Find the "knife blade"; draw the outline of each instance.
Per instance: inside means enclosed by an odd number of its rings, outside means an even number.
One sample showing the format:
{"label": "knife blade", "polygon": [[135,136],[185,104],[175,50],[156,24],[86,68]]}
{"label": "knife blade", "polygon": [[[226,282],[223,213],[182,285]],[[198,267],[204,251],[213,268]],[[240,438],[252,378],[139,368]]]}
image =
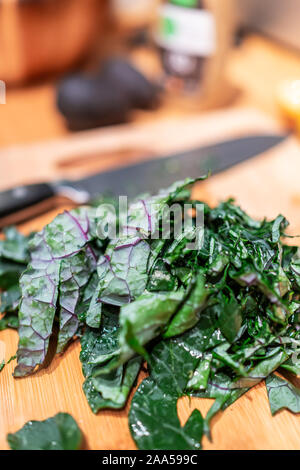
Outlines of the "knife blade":
{"label": "knife blade", "polygon": [[155,193],[161,188],[166,187],[176,180],[202,175],[210,170],[213,175],[245,161],[262,153],[281,143],[288,135],[257,135],[233,139],[179,153],[140,162],[135,164],[104,172],[79,180],[66,180],[54,182],[20,186],[0,193],[0,218],[6,217],[14,213],[32,206],[56,195],[63,195],[78,204],[84,204],[102,193],[108,193],[116,196],[121,195],[133,197],[146,192]]}

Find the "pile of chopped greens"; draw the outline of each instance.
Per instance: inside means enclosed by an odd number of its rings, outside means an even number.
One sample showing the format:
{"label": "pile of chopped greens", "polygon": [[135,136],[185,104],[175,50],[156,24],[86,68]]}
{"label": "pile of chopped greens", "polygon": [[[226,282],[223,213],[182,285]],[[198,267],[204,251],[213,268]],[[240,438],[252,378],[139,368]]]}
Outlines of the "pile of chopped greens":
{"label": "pile of chopped greens", "polygon": [[[213,209],[204,204],[204,231],[196,223],[195,210],[191,212],[180,233],[175,231],[176,217],[171,218],[169,237],[155,238],[151,235],[160,231],[166,205],[190,203],[195,209],[200,201],[190,200],[190,189],[195,180],[188,179],[173,185],[155,196],[143,196],[130,204],[126,223],[117,239],[99,239],[97,228],[109,222],[109,216],[93,207],[83,207],[61,214],[41,231],[28,239],[10,229],[0,247],[0,287],[6,291],[1,294],[1,311],[5,312],[0,328],[18,326],[19,344],[15,377],[22,377],[32,373],[43,364],[48,355],[50,338],[56,334],[56,352],[61,353],[73,338],[81,336],[81,360],[85,380],[83,388],[92,411],[96,413],[103,409],[122,409],[126,403],[141,368],[146,360],[149,376],[141,382],[131,401],[129,423],[132,436],[139,449],[200,449],[202,436],[210,434],[210,423],[213,416],[230,405],[252,387],[265,379],[272,413],[284,408],[300,413],[300,389],[282,377],[287,374],[300,375],[300,337],[299,324],[300,302],[300,251],[295,247],[282,244],[282,238],[288,223],[282,215],[271,221],[255,221],[229,199]],[[205,419],[197,409],[192,412],[185,425],[181,426],[177,413],[177,400],[183,396],[214,398],[214,402]],[[196,241],[196,249],[190,249],[190,241]],[[274,374],[279,369],[281,376]]]}

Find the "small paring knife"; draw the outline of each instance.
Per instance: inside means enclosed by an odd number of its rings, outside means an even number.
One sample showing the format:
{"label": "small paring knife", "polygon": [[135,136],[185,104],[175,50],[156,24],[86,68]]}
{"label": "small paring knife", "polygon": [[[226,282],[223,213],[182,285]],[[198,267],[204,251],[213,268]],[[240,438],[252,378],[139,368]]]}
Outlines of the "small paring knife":
{"label": "small paring knife", "polygon": [[161,188],[167,187],[175,181],[189,177],[201,176],[210,170],[213,175],[245,161],[262,153],[281,143],[288,136],[284,135],[255,135],[224,141],[216,144],[198,148],[189,151],[144,161],[139,163],[113,170],[99,173],[80,180],[68,180],[22,186],[17,187],[0,193],[0,220],[58,195],[62,195],[77,204],[85,204],[102,193],[114,195],[125,195],[133,197],[146,192],[155,193]]}

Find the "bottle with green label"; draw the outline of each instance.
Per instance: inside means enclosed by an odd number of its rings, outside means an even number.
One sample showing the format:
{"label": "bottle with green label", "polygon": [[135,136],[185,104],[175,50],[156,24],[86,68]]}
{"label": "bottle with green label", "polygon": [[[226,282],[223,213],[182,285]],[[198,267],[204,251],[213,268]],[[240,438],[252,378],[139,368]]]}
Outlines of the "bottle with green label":
{"label": "bottle with green label", "polygon": [[[207,107],[216,106],[226,99],[224,72],[224,67],[226,63],[226,58],[231,46],[233,35],[233,10],[234,0],[168,0],[161,3],[159,9],[157,26],[155,30],[155,41],[159,49],[163,68],[165,76],[166,88],[171,91],[186,98],[192,98],[193,103]],[[223,97],[219,89],[224,86]],[[200,98],[195,102],[195,96]]]}

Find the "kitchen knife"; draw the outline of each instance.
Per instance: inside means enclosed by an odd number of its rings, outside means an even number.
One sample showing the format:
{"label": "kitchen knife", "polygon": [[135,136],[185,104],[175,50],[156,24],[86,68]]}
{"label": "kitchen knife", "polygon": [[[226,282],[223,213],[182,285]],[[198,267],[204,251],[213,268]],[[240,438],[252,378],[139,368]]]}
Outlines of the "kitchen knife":
{"label": "kitchen knife", "polygon": [[5,217],[34,205],[56,195],[64,195],[76,203],[81,204],[87,203],[101,193],[106,193],[114,195],[126,195],[130,197],[136,196],[140,193],[150,192],[155,193],[161,188],[166,187],[176,180],[203,175],[210,170],[213,175],[258,155],[281,143],[287,135],[257,135],[230,140],[180,153],[144,161],[139,163],[104,172],[79,180],[73,181],[69,180],[21,186],[0,193],[0,218]]}

